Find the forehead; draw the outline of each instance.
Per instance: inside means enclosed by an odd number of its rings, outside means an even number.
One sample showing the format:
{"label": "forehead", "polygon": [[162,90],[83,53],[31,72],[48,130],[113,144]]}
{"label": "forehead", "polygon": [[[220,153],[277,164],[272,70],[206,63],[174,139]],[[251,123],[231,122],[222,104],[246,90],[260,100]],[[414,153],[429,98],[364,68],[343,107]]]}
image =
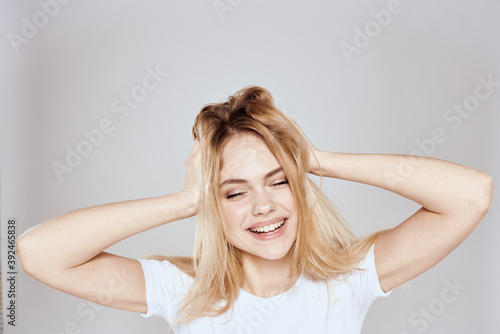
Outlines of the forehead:
{"label": "forehead", "polygon": [[220,177],[222,181],[227,178],[244,178],[254,176],[260,173],[266,174],[280,165],[262,138],[254,134],[248,133],[239,134],[230,139],[223,149],[221,157],[221,164]]}

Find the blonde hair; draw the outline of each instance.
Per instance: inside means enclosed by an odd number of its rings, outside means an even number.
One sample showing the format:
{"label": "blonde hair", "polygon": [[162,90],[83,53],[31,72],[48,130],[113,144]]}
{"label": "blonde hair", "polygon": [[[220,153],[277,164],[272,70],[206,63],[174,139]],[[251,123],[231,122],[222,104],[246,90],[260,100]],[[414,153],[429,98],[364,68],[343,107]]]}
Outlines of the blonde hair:
{"label": "blonde hair", "polygon": [[194,254],[193,258],[187,257],[154,256],[149,259],[168,260],[193,278],[193,283],[180,306],[180,318],[175,322],[188,322],[200,317],[208,317],[220,315],[228,311],[236,300],[244,278],[242,261],[239,251],[228,242],[228,226],[219,201],[219,178],[221,157],[224,146],[233,136],[244,133],[254,133],[262,138],[283,169],[296,200],[298,209],[298,229],[297,238],[291,249],[292,269],[290,277],[295,273],[302,274],[313,280],[326,280],[349,274],[364,257],[372,244],[385,231],[380,231],[361,239],[357,239],[344,219],[318,186],[308,176],[309,157],[312,147],[303,132],[295,122],[275,107],[272,96],[268,90],[257,86],[247,86],[233,95],[225,102],[205,105],[196,118],[192,131],[195,139],[199,139],[203,147],[201,186],[202,193],[197,225]]}

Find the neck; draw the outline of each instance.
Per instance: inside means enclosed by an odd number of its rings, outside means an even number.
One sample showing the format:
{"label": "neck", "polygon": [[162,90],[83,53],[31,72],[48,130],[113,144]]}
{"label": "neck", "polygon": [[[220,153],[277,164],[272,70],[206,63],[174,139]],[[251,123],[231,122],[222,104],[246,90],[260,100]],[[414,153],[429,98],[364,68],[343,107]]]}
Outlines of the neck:
{"label": "neck", "polygon": [[244,280],[242,286],[243,290],[253,295],[265,298],[276,296],[287,291],[294,285],[300,275],[296,272],[290,280],[290,272],[292,268],[291,263],[291,253],[289,253],[283,258],[276,260],[267,260],[244,252],[242,255],[244,274]]}

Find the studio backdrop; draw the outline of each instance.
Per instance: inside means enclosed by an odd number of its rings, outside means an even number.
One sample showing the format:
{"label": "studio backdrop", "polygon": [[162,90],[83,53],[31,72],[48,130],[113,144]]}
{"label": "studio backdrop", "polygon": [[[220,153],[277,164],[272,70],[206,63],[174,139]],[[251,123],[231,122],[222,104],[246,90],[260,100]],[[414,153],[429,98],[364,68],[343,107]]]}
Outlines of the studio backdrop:
{"label": "studio backdrop", "polygon": [[[273,93],[278,108],[298,122],[314,145],[320,149],[340,152],[408,154],[444,159],[485,171],[500,180],[500,65],[500,3],[495,1],[412,1],[408,0],[346,1],[250,0],[126,1],[13,0],[0,2],[1,51],[1,243],[3,332],[7,334],[140,333],[165,333],[169,325],[160,318],[144,318],[138,314],[104,307],[59,292],[27,276],[19,265],[12,241],[30,228],[62,213],[93,205],[164,195],[183,189],[184,163],[192,145],[191,129],[196,115],[204,104],[222,101],[246,85],[259,85]],[[488,214],[467,240],[436,266],[373,304],[364,322],[363,333],[426,334],[500,334],[499,204],[497,198]],[[327,178],[322,183],[323,190],[337,206],[358,235],[396,226],[416,211],[419,205],[383,189]],[[108,252],[139,259],[153,254],[192,255],[196,218],[165,225],[125,240],[111,247]],[[412,165],[401,165],[400,174],[411,173]]]}

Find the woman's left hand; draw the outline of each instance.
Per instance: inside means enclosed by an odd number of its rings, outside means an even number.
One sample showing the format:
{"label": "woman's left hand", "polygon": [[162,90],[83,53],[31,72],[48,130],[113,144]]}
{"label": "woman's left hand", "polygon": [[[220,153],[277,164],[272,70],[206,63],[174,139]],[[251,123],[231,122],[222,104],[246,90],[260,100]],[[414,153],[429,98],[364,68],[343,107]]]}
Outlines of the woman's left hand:
{"label": "woman's left hand", "polygon": [[308,172],[315,175],[319,175],[321,174],[320,170],[320,166],[321,164],[320,159],[321,151],[319,150],[311,144],[310,146],[311,148],[309,156],[309,163]]}

